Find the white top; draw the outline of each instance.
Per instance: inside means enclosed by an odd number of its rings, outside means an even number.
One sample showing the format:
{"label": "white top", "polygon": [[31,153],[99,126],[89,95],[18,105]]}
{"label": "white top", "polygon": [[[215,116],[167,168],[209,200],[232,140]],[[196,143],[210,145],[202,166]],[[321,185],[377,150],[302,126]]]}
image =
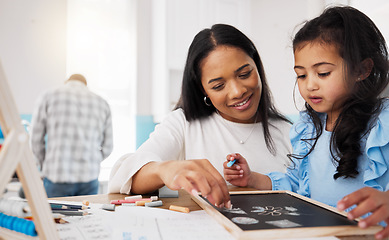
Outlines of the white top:
{"label": "white top", "polygon": [[48,91],[42,96],[32,118],[31,139],[31,147],[42,168],[42,175],[51,181],[57,183],[64,183],[87,182],[97,179],[100,171],[100,164],[112,151],[113,145],[112,121],[110,108],[107,102],[101,97],[88,90],[84,84],[78,81],[69,81],[60,88]]}
{"label": "white top", "polygon": [[[270,123],[274,125],[269,127],[276,151],[275,157],[270,153],[266,146],[263,132],[262,123],[255,123],[256,127],[253,130],[253,124],[246,124],[231,122],[224,119],[219,115],[215,113],[209,117],[188,122],[185,117],[183,111],[180,109],[172,112],[159,124],[146,142],[134,153],[125,155],[116,162],[111,173],[108,189],[108,193],[122,193],[129,194],[131,189],[132,177],[140,168],[149,162],[156,161],[196,159],[208,159],[223,177],[223,164],[226,160],[227,154],[236,152],[241,154],[246,158],[251,170],[262,173],[267,173],[273,171],[279,171],[284,172],[289,161],[286,155],[291,152],[291,146],[289,138],[289,132],[291,125],[283,121],[271,121]],[[238,137],[245,139],[250,136],[244,144],[240,144]],[[234,130],[234,134],[230,133]]]}

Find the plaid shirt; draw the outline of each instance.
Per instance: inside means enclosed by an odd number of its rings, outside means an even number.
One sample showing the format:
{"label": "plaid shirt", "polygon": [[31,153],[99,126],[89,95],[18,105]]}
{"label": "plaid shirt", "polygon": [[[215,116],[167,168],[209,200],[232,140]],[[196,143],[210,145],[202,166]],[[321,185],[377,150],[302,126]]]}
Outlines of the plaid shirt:
{"label": "plaid shirt", "polygon": [[98,178],[100,170],[100,163],[112,153],[113,143],[113,138],[111,112],[108,104],[104,99],[88,90],[88,89],[83,83],[76,81],[68,81],[65,85],[57,89],[50,91],[43,95],[36,110],[33,115],[31,133],[31,144],[32,150],[41,165],[43,176],[56,183],[67,183],[88,182]]}

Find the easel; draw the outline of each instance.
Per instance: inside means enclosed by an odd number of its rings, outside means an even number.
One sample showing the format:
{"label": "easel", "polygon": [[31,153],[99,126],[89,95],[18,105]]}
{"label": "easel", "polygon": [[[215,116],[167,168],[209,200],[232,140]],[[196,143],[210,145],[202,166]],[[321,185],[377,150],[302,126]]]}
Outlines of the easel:
{"label": "easel", "polygon": [[[0,151],[0,198],[3,194],[4,190],[16,168],[17,176],[21,182],[30,207],[39,239],[43,239],[54,240],[59,239],[59,235],[57,231],[49,205],[47,200],[47,196],[45,191],[29,145],[29,137],[22,125],[20,117],[9,87],[7,81],[4,71],[0,61],[0,125],[5,137],[4,143]],[[36,239],[36,237],[30,237],[24,234],[20,233],[0,227],[0,238],[11,239]]]}

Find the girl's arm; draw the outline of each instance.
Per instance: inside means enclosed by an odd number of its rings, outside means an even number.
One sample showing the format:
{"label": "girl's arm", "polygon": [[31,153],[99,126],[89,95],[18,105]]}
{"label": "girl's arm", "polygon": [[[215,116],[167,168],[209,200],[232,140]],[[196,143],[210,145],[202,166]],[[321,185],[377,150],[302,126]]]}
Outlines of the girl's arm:
{"label": "girl's arm", "polygon": [[359,220],[358,227],[365,228],[379,223],[382,221],[386,222],[387,226],[380,232],[376,233],[375,237],[378,239],[382,239],[389,236],[389,191],[383,192],[378,190],[370,187],[365,187],[350,194],[346,196],[342,199],[337,204],[338,209],[342,211],[354,205],[358,205],[348,213],[348,218],[352,220],[362,216],[370,212],[372,213],[371,215],[360,221]]}
{"label": "girl's arm", "polygon": [[[224,178],[230,183],[236,186],[245,187],[255,188],[261,190],[272,190],[272,184],[271,180],[268,176],[255,172],[251,171],[245,158],[238,153],[235,153],[227,155],[227,161],[223,165],[224,169],[223,174],[224,172]],[[228,162],[235,160],[237,161],[230,167],[228,167]]]}

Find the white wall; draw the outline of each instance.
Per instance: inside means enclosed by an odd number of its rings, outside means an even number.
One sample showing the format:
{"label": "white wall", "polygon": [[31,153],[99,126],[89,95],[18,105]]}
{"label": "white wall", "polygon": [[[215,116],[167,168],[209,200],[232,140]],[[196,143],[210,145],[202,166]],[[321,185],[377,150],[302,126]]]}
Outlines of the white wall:
{"label": "white wall", "polygon": [[250,36],[253,40],[263,61],[264,67],[268,82],[273,94],[274,101],[279,110],[285,114],[297,114],[298,112],[293,101],[293,92],[295,81],[295,74],[293,68],[294,62],[291,42],[294,30],[297,25],[307,19],[310,13],[312,6],[308,4],[309,0],[296,0],[292,1],[284,0],[271,1],[261,0],[253,1],[252,14],[252,35]]}
{"label": "white wall", "polygon": [[0,0],[0,58],[10,86],[14,96],[19,112],[23,114],[31,114],[36,99],[42,92],[63,82],[66,78],[66,11],[67,5],[66,1],[36,0],[32,1],[20,0]]}

